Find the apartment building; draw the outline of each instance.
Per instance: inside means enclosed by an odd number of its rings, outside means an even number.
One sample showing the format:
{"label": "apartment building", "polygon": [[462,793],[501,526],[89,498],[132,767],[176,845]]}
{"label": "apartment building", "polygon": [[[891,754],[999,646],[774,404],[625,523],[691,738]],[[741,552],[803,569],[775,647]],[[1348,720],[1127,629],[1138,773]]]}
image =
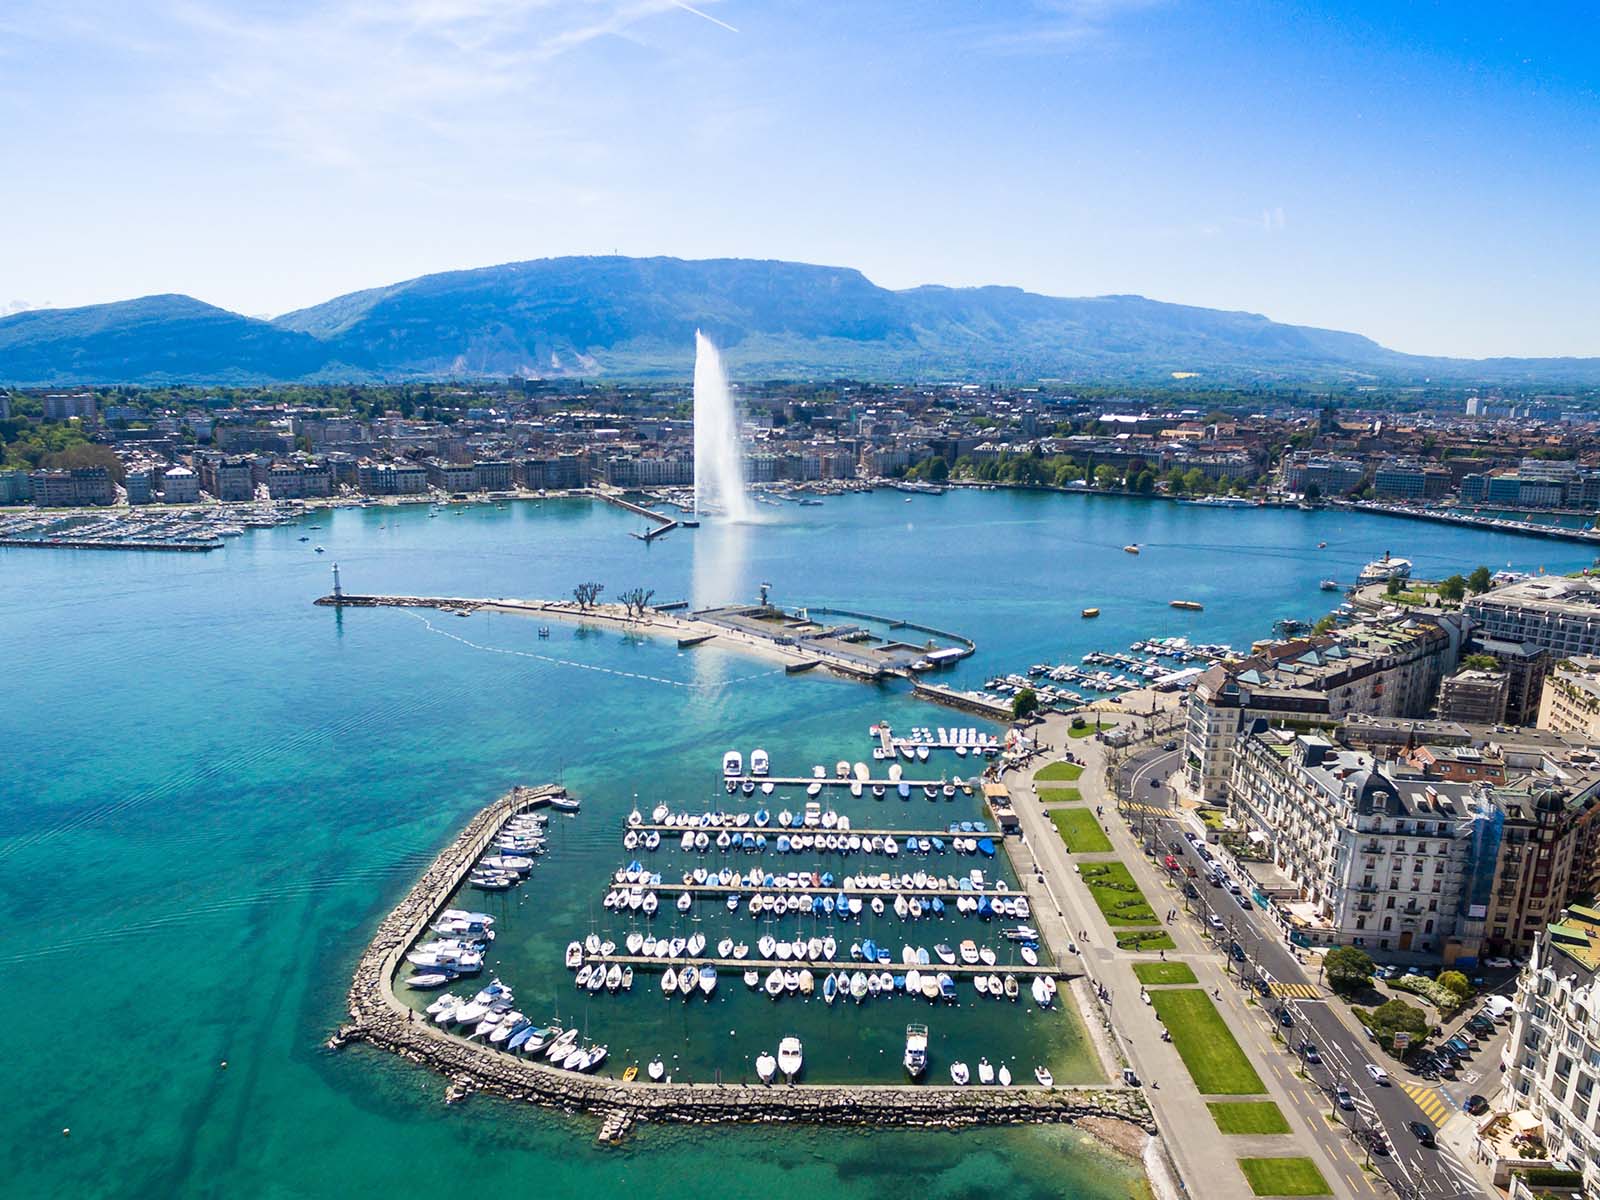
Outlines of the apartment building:
{"label": "apartment building", "polygon": [[1185,736],[1185,783],[1189,791],[1204,802],[1221,803],[1227,798],[1232,772],[1233,744],[1257,717],[1307,727],[1334,723],[1353,713],[1381,716],[1420,716],[1431,708],[1442,677],[1457,665],[1464,624],[1453,615],[1370,620],[1326,636],[1268,644],[1245,660],[1212,667],[1200,675],[1189,695]]}
{"label": "apartment building", "polygon": [[1478,955],[1498,844],[1488,836],[1495,825],[1493,808],[1474,785],[1432,780],[1396,764],[1383,764],[1366,752],[1346,749],[1323,737],[1273,729],[1259,720],[1239,739],[1231,787],[1233,812],[1278,870],[1299,892],[1299,900],[1278,906],[1300,938],[1312,945],[1356,945],[1374,953],[1416,953],[1451,961]]}
{"label": "apartment building", "polygon": [[1600,742],[1600,658],[1581,656],[1557,662],[1545,679],[1537,720],[1538,729],[1575,733]]}
{"label": "apartment building", "polygon": [[1509,680],[1504,672],[1476,669],[1462,669],[1443,680],[1439,694],[1438,715],[1441,720],[1480,724],[1495,724],[1503,721],[1509,689]]}
{"label": "apartment building", "polygon": [[1600,581],[1590,578],[1571,579],[1539,576],[1467,598],[1462,609],[1481,630],[1482,635],[1500,641],[1522,643],[1546,649],[1556,656],[1600,655]]}
{"label": "apartment building", "polygon": [[195,472],[185,467],[175,466],[166,469],[162,476],[162,501],[168,504],[188,504],[197,503],[200,498],[200,487],[199,480]]}
{"label": "apartment building", "polygon": [[113,504],[116,498],[115,485],[106,468],[102,467],[63,469],[41,469],[30,472],[28,477],[33,503],[40,507],[69,507]]}
{"label": "apartment building", "polygon": [[1531,1119],[1519,1123],[1526,1128],[1540,1131],[1550,1160],[1584,1174],[1584,1194],[1600,1194],[1600,907],[1574,904],[1535,943],[1531,957],[1519,977],[1511,1033],[1502,1052],[1503,1086]]}

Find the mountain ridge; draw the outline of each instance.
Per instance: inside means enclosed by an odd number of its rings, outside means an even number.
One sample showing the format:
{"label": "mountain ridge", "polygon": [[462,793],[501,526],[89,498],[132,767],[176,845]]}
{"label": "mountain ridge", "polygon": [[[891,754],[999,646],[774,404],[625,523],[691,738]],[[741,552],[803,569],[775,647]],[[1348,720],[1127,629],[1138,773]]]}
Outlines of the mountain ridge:
{"label": "mountain ridge", "polygon": [[1183,371],[1211,384],[1470,382],[1542,385],[1600,384],[1600,358],[1456,360],[1404,354],[1356,333],[1274,322],[1262,314],[1169,303],[1132,294],[1055,298],[1012,286],[880,288],[855,268],[754,259],[597,256],[536,259],[426,275],[345,294],[264,322],[173,293],[68,309],[33,310],[0,319],[0,381],[26,386],[122,383],[252,384],[528,377],[687,378],[692,369],[693,332],[701,328],[724,349],[731,371],[764,377],[1106,382],[1167,382]]}

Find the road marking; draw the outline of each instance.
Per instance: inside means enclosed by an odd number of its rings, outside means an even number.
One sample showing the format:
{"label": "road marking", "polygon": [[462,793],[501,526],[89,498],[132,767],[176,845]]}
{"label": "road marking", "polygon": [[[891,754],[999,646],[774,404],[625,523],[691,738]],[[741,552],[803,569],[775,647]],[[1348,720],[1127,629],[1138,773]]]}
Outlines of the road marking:
{"label": "road marking", "polygon": [[1443,1123],[1451,1114],[1453,1107],[1436,1088],[1422,1084],[1410,1083],[1402,1083],[1402,1088],[1411,1098],[1424,1115],[1437,1125]]}
{"label": "road marking", "polygon": [[1273,994],[1282,997],[1305,999],[1320,999],[1320,992],[1311,984],[1278,982],[1270,983],[1270,989]]}

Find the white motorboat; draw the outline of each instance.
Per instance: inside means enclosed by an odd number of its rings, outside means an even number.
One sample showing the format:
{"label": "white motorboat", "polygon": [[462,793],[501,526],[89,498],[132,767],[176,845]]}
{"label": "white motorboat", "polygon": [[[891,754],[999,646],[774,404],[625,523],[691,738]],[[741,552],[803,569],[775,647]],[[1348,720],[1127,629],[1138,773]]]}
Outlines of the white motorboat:
{"label": "white motorboat", "polygon": [[1000,1086],[1007,1087],[1011,1086],[1013,1079],[1012,1073],[1007,1065],[1003,1064],[998,1068],[997,1075],[997,1079]]}
{"label": "white motorboat", "polygon": [[648,1064],[647,1071],[647,1075],[652,1082],[659,1082],[664,1077],[665,1071],[665,1065],[663,1061],[658,1058],[653,1060]]}
{"label": "white motorboat", "polygon": [[750,758],[750,773],[754,776],[764,776],[768,774],[770,769],[769,757],[765,749],[757,748],[752,751]]}
{"label": "white motorboat", "polygon": [[756,1069],[758,1076],[763,1083],[771,1083],[774,1077],[777,1069],[777,1060],[771,1053],[763,1052],[756,1057]]}
{"label": "white motorboat", "polygon": [[743,762],[742,755],[736,750],[728,750],[723,757],[723,773],[725,777],[735,778],[743,775]]}
{"label": "white motorboat", "polygon": [[967,1065],[963,1062],[956,1062],[951,1065],[950,1071],[951,1079],[956,1085],[963,1086],[969,1083],[970,1074]]}
{"label": "white motorboat", "polygon": [[903,1063],[908,1074],[913,1079],[920,1078],[925,1071],[927,1064],[928,1030],[925,1025],[913,1024],[907,1026]]}
{"label": "white motorboat", "polygon": [[1038,956],[1036,951],[1032,947],[1024,945],[1020,949],[1019,953],[1024,963],[1031,966],[1037,965],[1038,961]]}
{"label": "white motorboat", "polygon": [[1054,1083],[1052,1074],[1047,1068],[1042,1065],[1035,1066],[1034,1072],[1037,1082],[1042,1086],[1046,1088],[1052,1088]]}
{"label": "white motorboat", "polygon": [[774,967],[767,976],[764,982],[764,989],[769,996],[776,998],[783,993],[784,985],[784,977],[781,969]]}
{"label": "white motorboat", "polygon": [[797,1037],[790,1035],[781,1040],[778,1052],[778,1064],[788,1080],[792,1082],[802,1069],[803,1061],[802,1043]]}
{"label": "white motorboat", "polygon": [[420,990],[428,990],[442,986],[452,981],[455,975],[441,972],[426,972],[412,975],[404,981],[407,987]]}
{"label": "white motorboat", "polygon": [[698,985],[701,991],[708,996],[713,992],[716,986],[718,976],[714,967],[707,965],[700,968],[699,974]]}
{"label": "white motorboat", "polygon": [[974,941],[968,939],[962,941],[959,945],[959,952],[962,963],[969,965],[976,965],[979,960],[979,951]]}
{"label": "white motorboat", "polygon": [[995,1069],[986,1058],[981,1058],[978,1067],[978,1079],[980,1084],[985,1085],[993,1084],[995,1077]]}

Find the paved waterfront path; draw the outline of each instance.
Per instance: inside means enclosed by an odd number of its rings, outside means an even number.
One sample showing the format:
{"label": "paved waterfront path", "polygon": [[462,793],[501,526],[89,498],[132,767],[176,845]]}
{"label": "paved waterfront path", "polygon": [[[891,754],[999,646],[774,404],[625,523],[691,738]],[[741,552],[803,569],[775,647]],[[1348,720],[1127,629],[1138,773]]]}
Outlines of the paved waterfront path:
{"label": "paved waterfront path", "polygon": [[[1100,820],[1116,857],[1125,863],[1161,921],[1178,900],[1115,811],[1106,776],[1107,748],[1092,737],[1070,738],[1068,718],[1052,716],[1034,732],[1051,751],[1005,777],[1027,842],[1017,867],[1030,872],[1035,862],[1043,869],[1045,886],[1060,908],[1035,905],[1042,933],[1079,940],[1080,961],[1090,980],[1110,989],[1115,1048],[1138,1072],[1167,1146],[1191,1194],[1217,1200],[1242,1200],[1254,1196],[1237,1163],[1241,1157],[1304,1155],[1313,1159],[1337,1196],[1366,1198],[1381,1194],[1348,1162],[1334,1159],[1323,1131],[1310,1124],[1324,1102],[1293,1076],[1288,1063],[1242,1006],[1238,986],[1221,971],[1218,958],[1184,922],[1163,925],[1178,947],[1165,953],[1166,961],[1188,963],[1207,995],[1217,988],[1225,998],[1219,1009],[1268,1089],[1257,1099],[1272,1099],[1290,1120],[1290,1135],[1221,1135],[1206,1102],[1231,1098],[1199,1093],[1173,1042],[1164,1042],[1154,1007],[1140,1002],[1141,986],[1132,969],[1139,962],[1161,961],[1155,953],[1116,949],[1116,930],[1109,926],[1072,863],[1108,860],[1107,854],[1071,855],[1048,816],[1051,807],[1104,808]],[[1045,806],[1038,801],[1033,775],[1048,762],[1059,760],[1063,752],[1073,752],[1086,766],[1077,784],[1083,801]],[[1088,939],[1076,939],[1077,931],[1088,931]],[[1123,714],[1119,724],[1136,720]]]}

